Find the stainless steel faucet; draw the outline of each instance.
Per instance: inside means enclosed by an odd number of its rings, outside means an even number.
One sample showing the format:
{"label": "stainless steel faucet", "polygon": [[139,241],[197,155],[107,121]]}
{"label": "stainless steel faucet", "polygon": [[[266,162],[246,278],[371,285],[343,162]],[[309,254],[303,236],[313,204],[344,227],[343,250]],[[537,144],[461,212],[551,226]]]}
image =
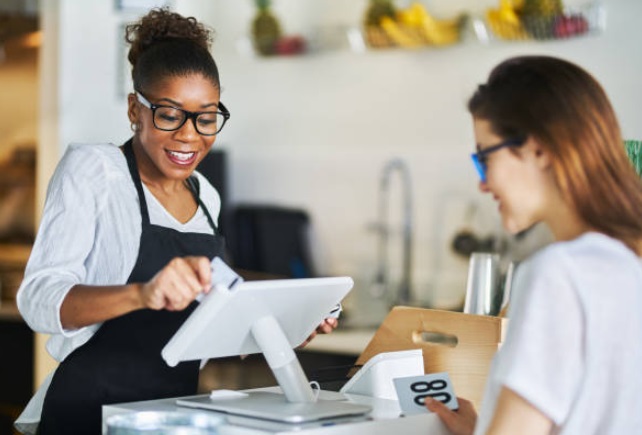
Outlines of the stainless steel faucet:
{"label": "stainless steel faucet", "polygon": [[388,245],[389,239],[388,208],[390,178],[393,172],[398,172],[401,178],[403,199],[402,234],[402,275],[399,287],[390,300],[396,305],[402,305],[411,303],[412,225],[412,197],[410,172],[406,163],[397,157],[388,161],[383,168],[380,179],[379,196],[379,213],[377,229],[379,234],[378,255],[378,262],[375,282],[381,297],[391,291],[388,274]]}

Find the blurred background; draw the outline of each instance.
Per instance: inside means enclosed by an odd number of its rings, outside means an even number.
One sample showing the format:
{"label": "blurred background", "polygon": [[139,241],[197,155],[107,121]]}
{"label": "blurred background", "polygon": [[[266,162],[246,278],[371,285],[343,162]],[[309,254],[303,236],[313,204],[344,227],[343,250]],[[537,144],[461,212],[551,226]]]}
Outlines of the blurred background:
{"label": "blurred background", "polygon": [[[387,3],[383,0],[320,0],[226,1],[60,0],[47,2],[2,0],[5,22],[2,33],[0,150],[7,159],[26,159],[26,149],[37,149],[36,216],[42,204],[48,178],[66,147],[73,142],[125,142],[130,132],[126,114],[126,95],[131,89],[122,28],[154,6],[168,6],[181,13],[197,17],[217,31],[213,51],[221,72],[223,99],[233,116],[214,146],[220,154],[212,158],[210,169],[225,198],[226,219],[238,205],[248,205],[245,228],[265,222],[265,207],[304,214],[297,224],[304,229],[309,257],[292,274],[351,275],[356,281],[355,294],[369,295],[384,260],[390,299],[403,280],[409,278],[412,303],[443,308],[459,307],[464,292],[469,244],[453,251],[453,241],[473,242],[472,248],[501,250],[504,258],[520,257],[549,240],[544,230],[516,239],[503,234],[493,202],[477,192],[477,177],[468,158],[474,146],[470,119],[465,109],[467,98],[497,62],[517,54],[551,54],[573,60],[591,71],[606,88],[619,115],[625,138],[640,139],[639,105],[642,95],[638,74],[642,61],[639,45],[642,37],[635,29],[642,5],[634,0],[610,0],[589,5],[575,1],[539,0],[541,13],[560,5],[587,19],[585,31],[574,34],[547,34],[510,40],[511,34],[495,34],[487,18],[504,3],[493,0],[426,0],[420,4],[437,20],[452,20],[467,14],[455,41],[411,47],[375,45],[365,32],[373,4]],[[257,49],[255,21],[266,9],[277,21],[281,38],[280,52],[265,56]],[[388,1],[398,11],[411,10],[411,1]],[[403,163],[386,175],[386,165],[394,159]],[[226,225],[231,238],[238,220]],[[409,217],[410,247],[405,241]],[[409,251],[410,271],[403,265]],[[387,245],[381,250],[383,234]]]}
{"label": "blurred background", "polygon": [[[542,227],[514,237],[503,233],[494,202],[477,191],[477,176],[469,158],[475,144],[466,102],[478,83],[484,81],[493,66],[512,55],[545,54],[564,57],[585,67],[603,84],[617,111],[625,139],[642,139],[641,110],[642,33],[637,30],[642,4],[639,0],[607,0],[597,3],[545,0],[425,0],[419,3],[441,30],[431,36],[410,1],[347,0],[172,0],[0,0],[0,281],[3,307],[11,306],[30,249],[49,178],[69,143],[122,142],[131,134],[126,112],[126,94],[132,90],[122,29],[152,7],[167,6],[183,14],[195,16],[216,30],[213,52],[221,73],[222,98],[232,115],[202,170],[220,190],[225,204],[220,224],[230,239],[229,261],[246,270],[289,277],[350,275],[356,286],[345,304],[344,325],[375,328],[395,303],[456,310],[462,307],[470,252],[482,250],[498,252],[504,264],[522,259],[551,239]],[[382,16],[391,16],[394,26],[382,25]]]}

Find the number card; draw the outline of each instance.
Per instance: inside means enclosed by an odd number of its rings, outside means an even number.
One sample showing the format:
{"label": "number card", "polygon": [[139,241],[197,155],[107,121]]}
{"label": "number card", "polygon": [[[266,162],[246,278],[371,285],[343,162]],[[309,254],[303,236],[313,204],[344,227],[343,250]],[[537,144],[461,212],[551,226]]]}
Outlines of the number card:
{"label": "number card", "polygon": [[406,377],[393,379],[399,402],[403,414],[408,415],[431,412],[425,406],[425,398],[430,397],[441,402],[453,410],[458,410],[458,403],[452,385],[451,381],[447,372],[443,372],[417,376]]}

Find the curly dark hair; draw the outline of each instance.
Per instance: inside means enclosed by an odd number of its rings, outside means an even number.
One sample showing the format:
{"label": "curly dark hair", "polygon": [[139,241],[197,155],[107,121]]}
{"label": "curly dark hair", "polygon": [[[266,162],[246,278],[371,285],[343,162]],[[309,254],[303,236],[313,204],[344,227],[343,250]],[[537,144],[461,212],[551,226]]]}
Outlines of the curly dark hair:
{"label": "curly dark hair", "polygon": [[198,73],[211,80],[216,87],[220,86],[217,66],[209,50],[213,39],[213,31],[192,17],[185,17],[166,8],[159,8],[151,10],[137,22],[126,26],[125,35],[126,42],[130,44],[128,59],[132,66],[132,78],[135,89],[143,91],[151,84],[166,77],[181,76]]}

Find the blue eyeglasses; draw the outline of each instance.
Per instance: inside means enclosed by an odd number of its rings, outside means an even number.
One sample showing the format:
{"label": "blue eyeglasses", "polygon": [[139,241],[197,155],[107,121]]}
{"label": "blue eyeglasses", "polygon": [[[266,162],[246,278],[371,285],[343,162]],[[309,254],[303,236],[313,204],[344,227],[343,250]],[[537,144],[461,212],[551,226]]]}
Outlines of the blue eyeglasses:
{"label": "blue eyeglasses", "polygon": [[495,145],[486,148],[482,150],[479,150],[471,155],[472,160],[475,167],[482,182],[486,182],[487,161],[488,155],[503,148],[512,148],[519,147],[523,145],[526,139],[518,138],[520,139],[510,139]]}

